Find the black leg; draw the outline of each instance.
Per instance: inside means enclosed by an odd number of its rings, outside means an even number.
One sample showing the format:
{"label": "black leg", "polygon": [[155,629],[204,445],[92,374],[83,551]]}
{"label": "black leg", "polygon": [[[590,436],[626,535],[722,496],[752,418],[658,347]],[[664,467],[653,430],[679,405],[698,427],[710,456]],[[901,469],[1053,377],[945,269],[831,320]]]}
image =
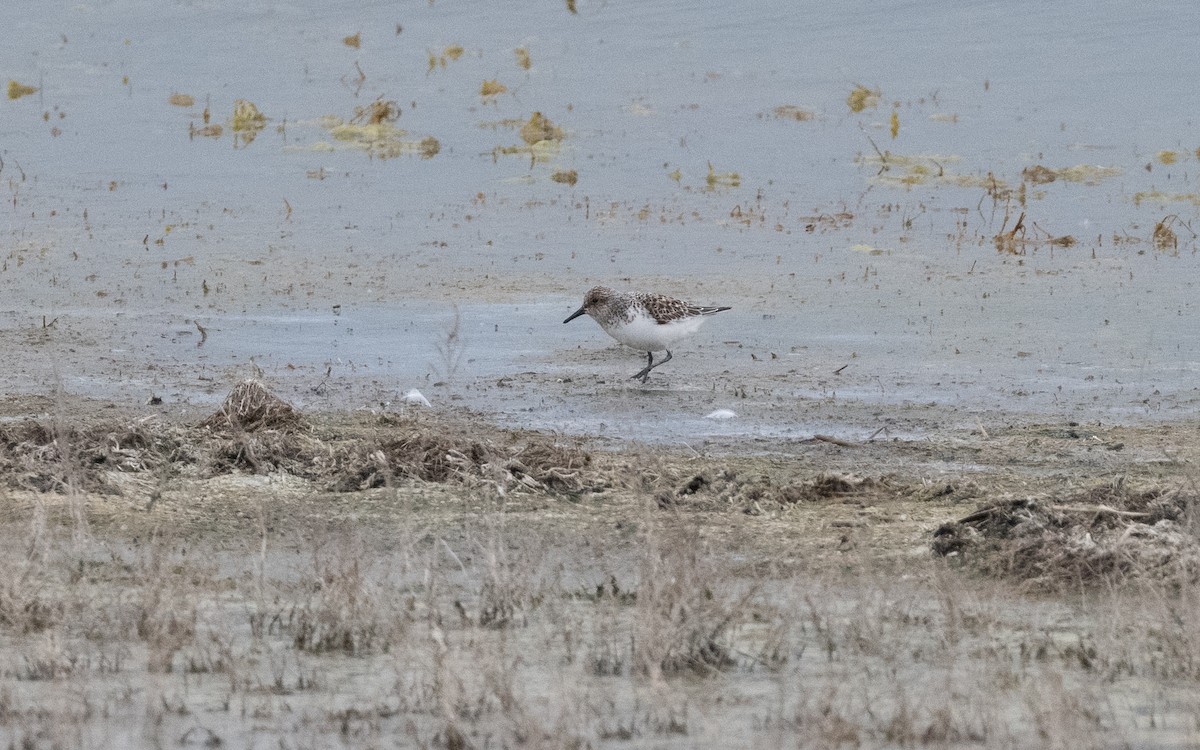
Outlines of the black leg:
{"label": "black leg", "polygon": [[653,356],[652,352],[648,352],[648,362],[647,366],[630,378],[633,379],[640,379],[643,383],[647,382],[649,373],[654,368]]}
{"label": "black leg", "polygon": [[672,359],[672,355],[670,351],[666,349],[666,357],[657,363],[653,362],[653,356],[652,352],[648,352],[648,363],[646,367],[638,373],[634,375],[631,379],[640,379],[642,383],[648,382],[649,375],[650,371],[660,365],[664,364]]}

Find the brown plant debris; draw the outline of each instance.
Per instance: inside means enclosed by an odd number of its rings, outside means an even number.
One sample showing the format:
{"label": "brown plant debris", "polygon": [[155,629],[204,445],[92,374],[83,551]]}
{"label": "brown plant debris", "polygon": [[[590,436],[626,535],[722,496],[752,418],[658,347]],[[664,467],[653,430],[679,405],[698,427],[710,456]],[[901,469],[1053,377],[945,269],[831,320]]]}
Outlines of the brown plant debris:
{"label": "brown plant debris", "polygon": [[1040,588],[1109,583],[1131,578],[1154,578],[1195,582],[1200,576],[1200,541],[1196,533],[1196,496],[1180,492],[1157,489],[1140,492],[1126,489],[1118,482],[1064,498],[1030,497],[989,505],[936,529],[931,546],[935,554],[960,560],[962,564],[989,575],[1017,578]]}
{"label": "brown plant debris", "polygon": [[776,119],[789,119],[802,122],[811,120],[815,118],[815,113],[810,110],[793,105],[782,105],[774,108],[773,112]]}
{"label": "brown plant debris", "polygon": [[186,107],[192,107],[195,103],[195,98],[189,94],[177,93],[172,93],[168,100],[168,103],[175,106]]}
{"label": "brown plant debris", "polygon": [[878,105],[881,95],[881,90],[872,90],[858,83],[848,96],[847,103],[850,109],[854,113],[858,113],[868,108],[873,108]]}
{"label": "brown plant debris", "polygon": [[382,96],[365,106],[356,107],[350,122],[356,125],[375,125],[394,122],[400,117],[401,111],[398,104],[392,100],[385,100]]}
{"label": "brown plant debris", "polygon": [[276,396],[260,380],[248,379],[237,385],[227,397],[218,410],[202,421],[199,425],[210,429],[255,432],[262,430],[286,430],[300,426],[303,421],[301,414],[292,406]]}
{"label": "brown plant debris", "polygon": [[508,91],[507,87],[496,79],[491,80],[486,80],[482,83],[480,93],[483,98],[493,98]]}
{"label": "brown plant debris", "polygon": [[[10,488],[62,494],[74,490],[122,494],[136,487],[153,487],[173,476],[200,478],[247,472],[257,474],[286,473],[333,491],[354,491],[388,486],[397,482],[465,483],[507,493],[577,494],[603,490],[616,475],[610,467],[599,466],[580,442],[534,433],[488,431],[485,438],[477,428],[444,424],[390,414],[365,416],[317,426],[255,379],[239,383],[215,412],[197,424],[174,424],[151,416],[137,419],[37,418],[0,423],[0,477]],[[132,482],[120,479],[116,474],[131,475]]]}
{"label": "brown plant debris", "polygon": [[576,170],[567,170],[565,171],[556,171],[551,175],[551,179],[556,182],[573,186],[578,182],[578,174]]}

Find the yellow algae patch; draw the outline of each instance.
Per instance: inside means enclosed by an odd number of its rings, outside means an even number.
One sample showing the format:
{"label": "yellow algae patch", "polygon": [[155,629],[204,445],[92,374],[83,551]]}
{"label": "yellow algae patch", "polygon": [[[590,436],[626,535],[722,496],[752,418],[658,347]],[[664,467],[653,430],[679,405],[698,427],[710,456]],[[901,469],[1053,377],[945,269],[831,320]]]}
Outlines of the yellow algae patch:
{"label": "yellow algae patch", "polygon": [[174,93],[168,98],[168,103],[175,106],[186,107],[190,107],[195,104],[195,100],[193,96],[181,93]]}
{"label": "yellow algae patch", "polygon": [[1189,202],[1200,206],[1200,193],[1181,193],[1169,194],[1156,189],[1149,191],[1142,191],[1138,192],[1133,195],[1133,202],[1139,206],[1144,202],[1159,202],[1163,203],[1176,202]]}
{"label": "yellow algae patch", "polygon": [[38,89],[35,87],[28,86],[11,79],[8,81],[7,94],[8,99],[13,100],[35,93]]}
{"label": "yellow algae patch", "polygon": [[898,136],[900,125],[898,114],[894,109],[890,118],[890,132],[892,139],[896,139]]}
{"label": "yellow algae patch", "polygon": [[497,80],[485,80],[481,86],[480,94],[484,99],[493,98],[503,93],[507,92],[507,87]]}
{"label": "yellow algae patch", "polygon": [[253,103],[247,100],[239,99],[234,101],[234,109],[231,126],[235,132],[262,130],[266,123],[266,118]]}
{"label": "yellow algae patch", "polygon": [[740,175],[736,172],[728,172],[720,173],[716,172],[710,161],[708,164],[708,173],[706,177],[706,182],[708,190],[714,190],[720,187],[736,187],[740,186],[741,180]]}
{"label": "yellow algae patch", "polygon": [[773,112],[776,119],[789,119],[799,121],[808,121],[814,119],[815,113],[809,110],[793,105],[782,105],[774,108]]}
{"label": "yellow algae patch", "polygon": [[397,128],[389,122],[363,124],[343,123],[333,127],[330,132],[334,139],[351,147],[362,149],[375,158],[392,158],[404,154],[418,154],[425,158],[430,158],[440,151],[440,145],[435,138],[430,137],[419,141],[405,139],[406,131]]}
{"label": "yellow algae patch", "polygon": [[235,141],[240,140],[243,146],[251,143],[265,126],[267,119],[251,101],[239,99],[234,101],[234,110],[231,122],[231,129],[235,135]]}
{"label": "yellow algae patch", "polygon": [[577,183],[578,175],[576,170],[568,170],[566,171],[556,171],[551,175],[551,179],[556,182],[573,186]]}
{"label": "yellow algae patch", "polygon": [[399,109],[393,101],[380,99],[365,106],[356,108],[354,117],[348,122],[333,116],[320,117],[319,124],[329,132],[335,143],[319,142],[305,148],[311,151],[329,151],[341,148],[350,148],[364,151],[374,158],[393,158],[404,154],[417,155],[423,158],[431,158],[440,152],[440,142],[431,135],[421,139],[408,138],[408,133],[392,124],[399,116]]}
{"label": "yellow algae patch", "polygon": [[428,50],[428,68],[427,73],[433,71],[439,66],[443,68],[447,67],[448,61],[457,61],[465,52],[464,48],[460,45],[455,44],[445,47],[440,54]]}
{"label": "yellow algae patch", "polygon": [[525,70],[529,70],[531,67],[531,60],[529,52],[526,48],[520,47],[515,50],[515,54],[518,66]]}
{"label": "yellow algae patch", "polygon": [[985,175],[973,174],[963,174],[947,171],[946,166],[961,161],[961,157],[950,155],[905,155],[885,151],[870,155],[860,155],[855,162],[878,169],[871,179],[876,184],[901,187],[910,187],[918,185],[937,184],[958,187],[975,187],[987,189],[990,193],[1003,194],[1010,190],[1006,184],[989,173]]}
{"label": "yellow algae patch", "polygon": [[1157,153],[1156,157],[1159,162],[1164,165],[1171,165],[1177,162],[1179,156],[1178,152],[1170,150],[1162,150]]}
{"label": "yellow algae patch", "polygon": [[861,112],[867,108],[873,108],[878,105],[881,94],[881,90],[871,90],[859,83],[848,96],[847,103],[851,111],[855,113]]}
{"label": "yellow algae patch", "polygon": [[520,129],[520,136],[526,144],[533,145],[541,141],[561,141],[564,136],[563,131],[555,125],[547,118],[539,112],[535,111],[528,121],[524,123]]}
{"label": "yellow algae patch", "polygon": [[347,36],[342,39],[343,44],[354,49],[359,49],[361,45],[361,33],[362,32]]}

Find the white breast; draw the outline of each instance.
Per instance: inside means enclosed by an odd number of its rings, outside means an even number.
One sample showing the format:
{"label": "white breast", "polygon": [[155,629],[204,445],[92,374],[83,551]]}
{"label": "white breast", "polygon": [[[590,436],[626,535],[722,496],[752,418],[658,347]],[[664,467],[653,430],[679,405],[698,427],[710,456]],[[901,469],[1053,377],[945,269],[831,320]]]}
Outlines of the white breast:
{"label": "white breast", "polygon": [[660,324],[646,315],[635,315],[631,321],[623,321],[603,326],[606,332],[619,342],[636,349],[650,352],[666,350],[675,342],[696,332],[705,320],[702,316],[696,316]]}

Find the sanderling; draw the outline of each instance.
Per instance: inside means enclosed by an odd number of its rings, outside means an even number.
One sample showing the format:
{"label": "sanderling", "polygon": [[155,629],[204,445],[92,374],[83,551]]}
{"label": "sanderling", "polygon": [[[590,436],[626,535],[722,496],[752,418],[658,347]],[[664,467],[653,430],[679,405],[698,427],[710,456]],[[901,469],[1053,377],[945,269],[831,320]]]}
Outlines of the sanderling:
{"label": "sanderling", "polygon": [[[668,347],[675,342],[697,331],[705,317],[732,308],[712,306],[698,306],[673,298],[657,294],[620,292],[598,285],[587,292],[582,306],[565,320],[564,324],[584,314],[590,315],[608,334],[621,343],[648,353],[648,365],[631,378],[647,382],[651,370],[673,358]],[[666,350],[666,358],[655,364],[653,352]]]}

